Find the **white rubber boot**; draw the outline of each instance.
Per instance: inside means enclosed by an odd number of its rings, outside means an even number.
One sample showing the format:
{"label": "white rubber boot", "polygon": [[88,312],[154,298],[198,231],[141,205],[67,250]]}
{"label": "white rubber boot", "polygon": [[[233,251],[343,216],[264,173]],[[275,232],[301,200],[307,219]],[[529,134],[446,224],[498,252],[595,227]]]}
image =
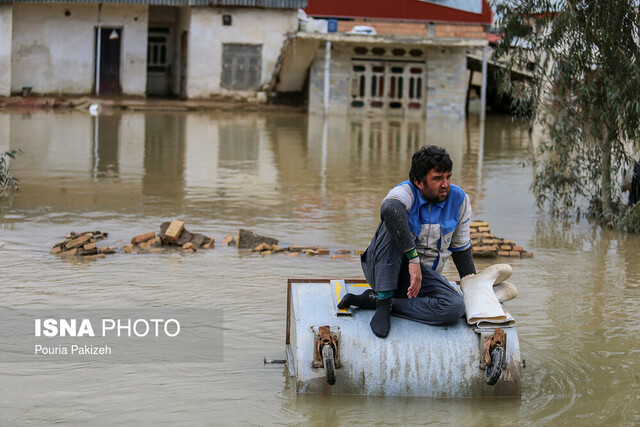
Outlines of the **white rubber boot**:
{"label": "white rubber boot", "polygon": [[497,264],[489,267],[479,274],[466,276],[461,279],[460,285],[463,292],[463,297],[465,305],[466,317],[469,324],[473,324],[483,320],[489,320],[493,322],[498,322],[506,320],[506,316],[494,291],[493,286],[502,282],[511,276],[512,272],[512,267],[508,264]]}
{"label": "white rubber boot", "polygon": [[507,282],[502,282],[496,285],[495,285],[493,289],[500,303],[502,303],[514,299],[518,296],[518,291],[515,285],[511,283]]}

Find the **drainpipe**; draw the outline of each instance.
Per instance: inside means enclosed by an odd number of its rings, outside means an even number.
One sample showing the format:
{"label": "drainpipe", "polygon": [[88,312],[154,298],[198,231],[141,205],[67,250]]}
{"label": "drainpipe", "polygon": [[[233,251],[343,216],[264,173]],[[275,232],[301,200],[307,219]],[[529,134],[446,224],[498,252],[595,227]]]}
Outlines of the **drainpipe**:
{"label": "drainpipe", "polygon": [[331,41],[327,41],[325,49],[326,50],[325,57],[324,92],[324,116],[328,115],[329,108],[330,76],[331,49]]}
{"label": "drainpipe", "polygon": [[97,97],[100,93],[99,86],[100,88],[100,69],[101,65],[100,61],[101,57],[101,15],[102,3],[98,3],[98,20],[97,33],[96,60],[95,93]]}
{"label": "drainpipe", "polygon": [[486,98],[487,76],[487,66],[488,46],[485,45],[483,48],[482,71],[482,75],[481,98],[481,114],[480,121],[484,122],[486,115]]}
{"label": "drainpipe", "polygon": [[481,99],[481,105],[479,129],[478,166],[478,188],[482,188],[482,183],[483,175],[482,177],[484,152],[485,132],[486,104],[487,71],[487,62],[488,46],[484,46],[483,49],[482,74]]}

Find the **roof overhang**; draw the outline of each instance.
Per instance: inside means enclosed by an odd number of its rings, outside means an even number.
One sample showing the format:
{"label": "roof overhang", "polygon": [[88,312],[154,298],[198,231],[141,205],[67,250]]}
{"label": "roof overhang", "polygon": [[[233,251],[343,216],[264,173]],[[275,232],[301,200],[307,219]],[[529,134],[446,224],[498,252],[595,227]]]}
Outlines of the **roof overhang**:
{"label": "roof overhang", "polygon": [[54,0],[0,0],[0,3],[19,3],[23,2],[34,3],[94,3],[117,4],[149,5],[152,6],[182,6],[241,7],[268,8],[285,9],[295,9],[307,7],[307,0],[68,0],[64,1]]}
{"label": "roof overhang", "polygon": [[327,41],[339,43],[366,44],[389,45],[414,45],[440,47],[482,47],[487,45],[487,39],[449,38],[430,38],[384,35],[366,35],[339,33],[319,33],[297,32],[296,38],[314,40]]}
{"label": "roof overhang", "polygon": [[[467,54],[467,68],[470,70],[480,72],[482,71],[482,66],[483,58],[478,56]],[[511,76],[514,80],[519,80],[532,79],[532,74],[528,71],[518,70],[510,70]],[[492,70],[506,69],[506,65],[500,63],[487,60],[487,69]]]}

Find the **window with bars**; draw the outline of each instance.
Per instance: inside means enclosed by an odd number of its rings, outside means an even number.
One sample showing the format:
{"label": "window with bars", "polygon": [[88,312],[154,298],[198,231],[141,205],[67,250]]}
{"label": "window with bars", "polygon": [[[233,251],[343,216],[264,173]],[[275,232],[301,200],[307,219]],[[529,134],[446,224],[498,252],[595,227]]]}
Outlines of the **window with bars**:
{"label": "window with bars", "polygon": [[223,44],[222,72],[221,85],[226,88],[239,90],[248,89],[258,89],[260,84],[261,68],[261,55],[262,45],[230,44]]}
{"label": "window with bars", "polygon": [[423,63],[383,62],[354,61],[352,62],[351,77],[351,107],[355,109],[380,110],[385,110],[402,112],[408,110],[422,110],[424,103],[424,90],[425,68]]}

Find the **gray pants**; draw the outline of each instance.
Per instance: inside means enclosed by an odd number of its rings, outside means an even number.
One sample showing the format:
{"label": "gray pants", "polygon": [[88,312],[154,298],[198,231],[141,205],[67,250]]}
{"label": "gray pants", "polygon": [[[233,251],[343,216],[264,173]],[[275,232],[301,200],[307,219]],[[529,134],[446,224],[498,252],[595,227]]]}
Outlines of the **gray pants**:
{"label": "gray pants", "polygon": [[376,291],[394,291],[392,310],[393,314],[431,325],[450,325],[458,322],[465,310],[462,296],[452,287],[444,276],[432,270],[421,263],[422,279],[422,285],[417,297],[407,299],[407,292],[410,285],[410,278],[408,268],[408,259],[395,245],[383,222],[381,222],[368,248],[361,256],[361,261],[364,274],[371,287]]}

